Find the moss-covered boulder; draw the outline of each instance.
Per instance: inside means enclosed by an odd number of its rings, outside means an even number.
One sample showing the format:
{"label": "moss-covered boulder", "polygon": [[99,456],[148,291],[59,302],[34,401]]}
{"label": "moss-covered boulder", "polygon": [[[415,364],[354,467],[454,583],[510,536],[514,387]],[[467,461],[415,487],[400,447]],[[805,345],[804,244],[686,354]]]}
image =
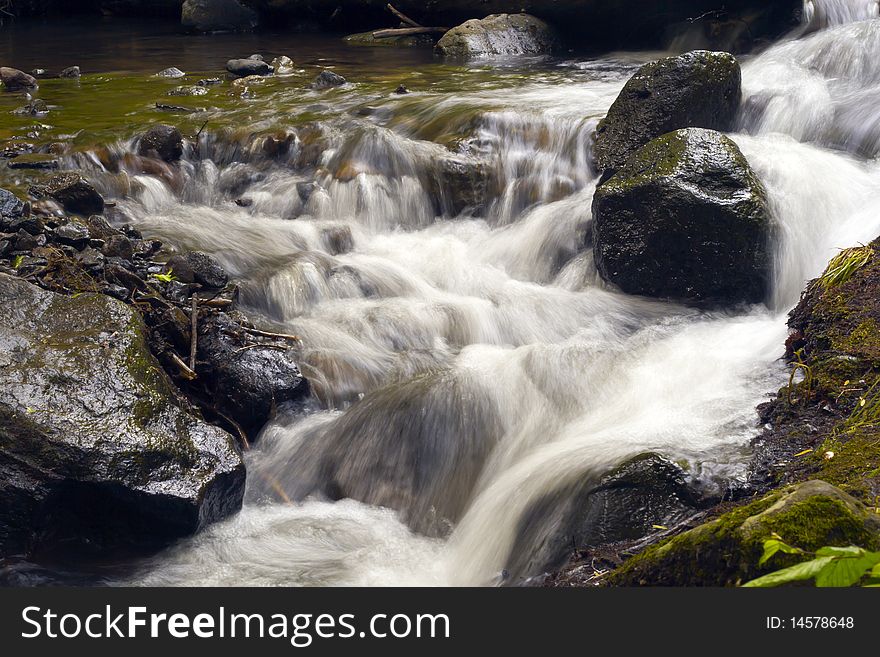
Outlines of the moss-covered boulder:
{"label": "moss-covered boulder", "polygon": [[674,300],[701,306],[713,306],[764,301],[772,262],[769,249],[771,225],[764,189],[734,141],[715,131],[689,128],[664,135],[639,150],[618,173],[598,188],[593,199],[593,239],[596,264],[601,277],[627,293]]}
{"label": "moss-covered boulder", "polygon": [[229,434],[200,420],[176,392],[147,347],[143,321],[137,313],[124,304],[102,295],[86,294],[71,297],[45,291],[21,279],[0,274],[0,415],[0,553],[70,556],[79,549],[101,554],[117,548],[153,549],[234,512],[241,506],[245,475],[242,459]]}
{"label": "moss-covered boulder", "polygon": [[716,519],[649,549],[628,561],[608,578],[609,583],[620,586],[734,586],[801,560],[797,557],[778,555],[769,564],[758,565],[765,540],[776,534],[788,543],[810,552],[824,546],[858,546],[873,550],[880,548],[880,516],[866,509],[860,502],[826,482],[815,480],[776,491],[762,499],[729,512]]}
{"label": "moss-covered boulder", "polygon": [[374,31],[369,31],[349,35],[343,38],[348,45],[359,46],[392,47],[414,48],[417,47],[433,47],[436,43],[438,35],[428,34],[407,35],[385,38],[375,38],[373,35]]}
{"label": "moss-covered boulder", "polygon": [[741,98],[741,68],[735,57],[725,52],[694,51],[663,59],[643,65],[627,83],[605,117],[598,125],[595,136],[594,153],[598,170],[608,175],[621,168],[632,154],[652,140],[666,133],[683,128],[695,127],[726,131],[733,129]]}
{"label": "moss-covered boulder", "polygon": [[495,14],[482,19],[472,19],[446,32],[437,44],[436,51],[443,56],[453,58],[487,57],[529,55],[548,55],[558,47],[558,39],[554,30],[545,22],[528,14]]}

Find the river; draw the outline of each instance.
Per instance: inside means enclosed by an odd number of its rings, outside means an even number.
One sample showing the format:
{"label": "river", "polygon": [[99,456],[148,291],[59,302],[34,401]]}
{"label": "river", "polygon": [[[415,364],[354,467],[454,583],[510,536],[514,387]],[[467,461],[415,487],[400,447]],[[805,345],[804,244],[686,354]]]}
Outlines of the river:
{"label": "river", "polygon": [[[573,485],[593,481],[629,457],[651,450],[685,466],[689,477],[702,489],[721,491],[746,479],[750,440],[759,430],[755,407],[788,379],[782,356],[788,310],[838,249],[873,240],[880,232],[880,21],[836,10],[853,4],[838,0],[819,29],[742,59],[744,94],[739,130],[732,135],[766,187],[777,229],[772,293],[765,304],[733,312],[704,312],[623,295],[600,282],[585,242],[596,175],[590,168],[590,134],[636,66],[660,53],[617,53],[598,59],[519,60],[462,66],[442,63],[423,51],[350,47],[325,37],[276,36],[176,37],[150,25],[99,28],[87,54],[76,61],[66,27],[38,47],[23,32],[7,40],[20,67],[82,65],[81,82],[47,81],[40,97],[70,112],[52,111],[33,130],[87,145],[117,139],[113,149],[126,149],[139,127],[161,118],[151,104],[181,82],[152,77],[159,69],[178,65],[193,80],[219,72],[226,58],[258,52],[292,57],[296,70],[247,89],[225,84],[205,96],[165,99],[205,111],[167,115],[191,131],[207,126],[174,176],[106,172],[97,149],[76,161],[145,235],[214,254],[241,284],[242,310],[268,325],[302,337],[301,365],[315,389],[315,403],[279,412],[247,457],[248,487],[242,512],[102,582],[156,585],[489,585],[505,582],[512,562],[529,564],[516,579],[538,574],[544,564],[532,559],[560,526],[555,517],[526,532],[523,518],[549,498],[562,506]],[[440,203],[426,179],[449,158],[462,167],[491,171],[482,202],[464,210]],[[329,66],[352,83],[331,91],[308,90],[303,82]],[[300,134],[287,154],[267,159],[265,135]],[[25,119],[3,119],[0,130],[22,130]],[[298,166],[307,151],[315,167]],[[412,93],[393,94],[400,83]]]}

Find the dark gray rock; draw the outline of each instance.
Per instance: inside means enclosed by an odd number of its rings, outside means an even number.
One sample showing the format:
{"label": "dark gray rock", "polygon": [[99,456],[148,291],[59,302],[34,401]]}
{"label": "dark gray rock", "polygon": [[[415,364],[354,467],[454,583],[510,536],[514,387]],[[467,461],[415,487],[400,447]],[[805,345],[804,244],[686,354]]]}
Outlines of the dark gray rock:
{"label": "dark gray rock", "polygon": [[183,136],[178,128],[164,124],[156,124],[140,137],[137,146],[137,153],[142,156],[157,158],[170,163],[177,161],[183,156]]}
{"label": "dark gray rock", "polygon": [[635,153],[623,168],[596,190],[593,203],[593,236],[595,260],[601,277],[627,293],[670,299],[700,306],[711,306],[762,302],[767,292],[771,266],[771,222],[764,189],[735,143],[721,133],[697,128],[672,132],[653,141]]}
{"label": "dark gray rock", "polygon": [[38,84],[36,78],[20,70],[8,67],[0,67],[0,80],[5,90],[10,92],[25,91],[29,91],[37,88]]}
{"label": "dark gray rock", "polygon": [[117,549],[153,549],[237,511],[243,498],[244,465],[230,435],[199,420],[179,397],[146,346],[146,330],[138,314],[124,304],[103,295],[87,294],[70,297],[48,292],[15,277],[0,275],[0,399],[0,553],[52,553],[69,559],[78,549],[106,555]]}
{"label": "dark gray rock", "polygon": [[107,257],[116,257],[131,261],[134,255],[134,248],[130,239],[124,235],[111,235],[102,249],[102,253]]}
{"label": "dark gray rock", "polygon": [[562,566],[573,548],[586,549],[642,538],[655,531],[654,526],[670,526],[695,513],[704,504],[700,495],[688,482],[680,466],[655,453],[644,453],[630,459],[596,479],[586,479],[558,489],[536,502],[524,513],[517,530],[517,540],[506,567],[513,583]]}
{"label": "dark gray rock", "polygon": [[232,417],[251,434],[256,433],[271,416],[276,405],[306,399],[309,395],[309,383],[302,377],[292,352],[265,347],[255,347],[242,341],[242,328],[223,313],[200,323],[198,345],[199,377],[208,387],[219,408]]}
{"label": "dark gray rock", "polygon": [[79,248],[86,246],[90,238],[90,233],[88,227],[75,221],[73,221],[54,229],[54,236],[59,242]]}
{"label": "dark gray rock", "polygon": [[347,83],[347,81],[344,77],[329,70],[324,70],[316,77],[311,86],[314,89],[321,90],[341,86]]}
{"label": "dark gray rock", "polygon": [[641,67],[627,83],[605,117],[597,127],[594,150],[598,170],[606,175],[620,168],[634,152],[655,138],[674,130],[691,127],[728,131],[733,128],[741,100],[741,70],[736,58],[725,52],[694,51],[646,64]]}
{"label": "dark gray rock", "polygon": [[91,184],[77,173],[70,172],[57,175],[53,177],[46,183],[32,186],[30,190],[31,194],[38,198],[49,197],[61,204],[66,211],[71,213],[85,216],[102,213],[104,209],[104,200]]}
{"label": "dark gray rock", "polygon": [[69,79],[73,79],[81,77],[81,70],[79,66],[71,66],[62,70],[59,75],[60,78]]}
{"label": "dark gray rock", "polygon": [[554,30],[545,22],[531,15],[530,14],[494,14],[482,19],[472,19],[446,32],[436,45],[436,51],[443,56],[454,58],[487,57],[529,55],[549,55],[559,46],[559,40]]}
{"label": "dark gray rock", "polygon": [[247,59],[233,59],[228,61],[226,65],[226,70],[230,73],[239,77],[245,77],[253,75],[265,76],[271,74],[272,70],[271,66],[263,61],[249,58]]}
{"label": "dark gray rock", "polygon": [[169,91],[167,95],[171,96],[190,97],[207,95],[208,91],[205,87],[197,85],[183,85],[175,88]]}
{"label": "dark gray rock", "polygon": [[209,255],[201,252],[194,251],[175,255],[168,259],[166,264],[176,278],[185,283],[197,283],[207,288],[214,289],[222,289],[228,284],[229,278],[227,273],[217,261]]}
{"label": "dark gray rock", "polygon": [[10,191],[0,188],[0,218],[4,223],[0,225],[5,229],[5,221],[20,219],[30,215],[30,205],[23,201]]}

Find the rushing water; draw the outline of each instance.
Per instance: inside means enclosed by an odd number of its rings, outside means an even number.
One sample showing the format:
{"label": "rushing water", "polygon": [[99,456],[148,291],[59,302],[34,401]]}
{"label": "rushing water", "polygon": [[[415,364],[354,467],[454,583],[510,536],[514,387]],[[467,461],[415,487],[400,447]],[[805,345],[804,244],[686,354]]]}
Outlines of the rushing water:
{"label": "rushing water", "polygon": [[[571,486],[593,480],[630,456],[653,450],[685,464],[702,487],[723,487],[745,476],[749,439],[757,432],[755,407],[786,376],[780,361],[787,314],[808,279],[818,274],[838,248],[871,241],[880,229],[880,132],[880,20],[853,23],[841,18],[839,1],[826,3],[824,30],[780,43],[745,62],[741,131],[733,135],[767,188],[778,232],[773,292],[765,305],[730,313],[706,313],[619,294],[599,282],[585,238],[596,177],[590,166],[590,134],[643,54],[579,62],[519,62],[469,69],[425,61],[417,72],[407,60],[380,73],[352,63],[338,66],[356,83],[328,94],[273,80],[246,104],[210,109],[194,118],[251,126],[243,132],[204,133],[176,174],[105,173],[97,157],[79,162],[93,170],[106,194],[118,196],[118,209],[146,232],[177,246],[211,251],[241,281],[245,310],[270,325],[303,337],[301,363],[314,385],[317,401],[308,411],[280,413],[248,456],[249,482],[243,512],[143,563],[131,581],[147,584],[342,585],[493,584],[513,560],[526,561],[555,525],[522,532],[524,514],[548,498],[562,504]],[[445,202],[451,191],[433,187],[450,167],[485,171],[482,201],[462,209]],[[266,157],[266,137],[289,129],[299,134],[287,155]],[[402,79],[416,92],[402,97],[387,93]],[[267,480],[281,486],[296,503],[281,503]]]}

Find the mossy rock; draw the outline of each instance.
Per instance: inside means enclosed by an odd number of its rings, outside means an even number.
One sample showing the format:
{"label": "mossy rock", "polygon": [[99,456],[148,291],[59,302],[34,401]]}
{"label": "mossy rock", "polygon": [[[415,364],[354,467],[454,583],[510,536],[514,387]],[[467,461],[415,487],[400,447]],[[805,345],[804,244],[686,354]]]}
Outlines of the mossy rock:
{"label": "mossy rock", "polygon": [[186,535],[239,509],[242,501],[245,475],[241,456],[229,434],[200,420],[178,394],[148,349],[143,319],[127,305],[100,294],[81,294],[71,297],[49,292],[18,278],[0,274],[0,300],[4,308],[0,323],[0,552],[68,557],[80,550],[101,554],[117,549],[147,550],[158,548],[177,537]]}
{"label": "mossy rock", "polygon": [[347,43],[354,46],[391,47],[418,48],[416,47],[433,47],[437,40],[436,35],[429,34],[411,35],[401,36],[386,38],[375,38],[372,31],[368,32],[357,33],[346,36],[343,40]]}
{"label": "mossy rock", "polygon": [[663,135],[640,149],[621,170],[597,189],[593,201],[593,240],[596,265],[602,278],[630,294],[670,299],[700,306],[714,306],[762,302],[767,294],[771,265],[771,222],[764,189],[736,144],[721,133],[692,127]]}
{"label": "mossy rock", "polygon": [[605,117],[598,125],[595,140],[594,154],[599,171],[612,173],[622,167],[637,150],[652,140],[666,133],[683,128],[695,127],[726,131],[733,129],[741,98],[741,68],[735,57],[725,52],[694,51],[663,59],[643,65],[627,83]]}
{"label": "mossy rock", "polygon": [[529,55],[548,55],[558,48],[559,40],[554,30],[545,22],[528,14],[494,14],[482,19],[472,19],[446,32],[437,44],[436,49],[438,54],[451,58],[490,57]]}
{"label": "mossy rock", "polygon": [[736,586],[762,575],[797,562],[800,558],[787,555],[779,555],[763,566],[757,565],[763,550],[763,542],[775,533],[792,545],[811,552],[825,546],[858,546],[873,550],[880,548],[880,515],[870,511],[854,498],[826,482],[815,480],[778,490],[755,502],[733,510],[712,521],[655,546],[628,561],[609,576],[608,583],[619,586]]}

